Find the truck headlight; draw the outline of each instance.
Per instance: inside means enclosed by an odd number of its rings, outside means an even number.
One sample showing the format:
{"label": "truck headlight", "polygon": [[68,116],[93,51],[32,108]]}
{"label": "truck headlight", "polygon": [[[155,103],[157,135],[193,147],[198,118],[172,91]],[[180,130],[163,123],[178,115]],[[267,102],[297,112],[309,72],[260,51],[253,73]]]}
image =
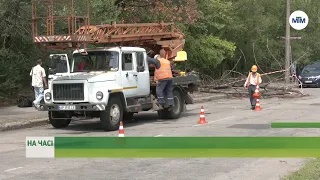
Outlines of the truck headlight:
{"label": "truck headlight", "polygon": [[98,100],[102,100],[103,98],[103,93],[99,91],[96,93],[96,97]]}
{"label": "truck headlight", "polygon": [[45,99],[47,100],[51,100],[51,93],[49,92],[48,91],[45,95]]}

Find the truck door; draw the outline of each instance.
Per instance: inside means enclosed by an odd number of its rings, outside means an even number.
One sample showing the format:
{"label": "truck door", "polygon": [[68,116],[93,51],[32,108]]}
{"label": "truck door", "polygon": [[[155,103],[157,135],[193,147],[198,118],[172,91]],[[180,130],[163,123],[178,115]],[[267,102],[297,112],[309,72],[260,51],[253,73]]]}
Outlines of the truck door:
{"label": "truck door", "polygon": [[52,54],[48,57],[50,57],[49,61],[48,78],[49,83],[50,85],[51,81],[57,77],[69,74],[70,72],[70,68],[69,64],[68,55],[66,54]]}
{"label": "truck door", "polygon": [[135,61],[133,60],[134,56],[134,53],[132,52],[122,52],[121,59],[121,80],[123,91],[126,97],[136,97],[137,95],[137,82],[135,78],[136,74],[135,69],[134,71],[135,63],[134,65]]}
{"label": "truck door", "polygon": [[134,76],[134,77],[137,82],[137,95],[140,96],[145,96],[150,94],[150,79],[148,65],[146,60],[147,56],[148,55],[144,52],[135,52],[135,58],[134,58],[136,62],[135,61],[136,66],[135,71],[136,76]]}

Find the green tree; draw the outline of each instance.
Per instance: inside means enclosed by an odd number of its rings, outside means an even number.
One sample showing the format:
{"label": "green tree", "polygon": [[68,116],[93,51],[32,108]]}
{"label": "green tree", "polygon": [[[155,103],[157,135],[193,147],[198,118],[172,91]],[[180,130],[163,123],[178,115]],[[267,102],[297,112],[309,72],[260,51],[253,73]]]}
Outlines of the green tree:
{"label": "green tree", "polygon": [[0,99],[7,99],[12,96],[16,94],[24,85],[26,86],[30,80],[29,73],[31,68],[35,63],[36,59],[39,58],[39,52],[34,45],[31,34],[31,29],[30,16],[26,16],[26,14],[31,14],[31,3],[26,1],[14,0],[0,0],[0,33],[1,31],[0,41],[1,42],[0,49]]}
{"label": "green tree", "polygon": [[225,60],[232,58],[234,54],[236,48],[235,44],[227,40],[223,35],[226,30],[228,26],[232,21],[232,4],[230,3],[219,0],[202,0],[198,2],[198,10],[200,11],[201,15],[194,24],[187,25],[186,48],[188,52],[191,66],[206,74],[214,76],[215,75],[220,74],[220,71],[216,71],[217,67]]}

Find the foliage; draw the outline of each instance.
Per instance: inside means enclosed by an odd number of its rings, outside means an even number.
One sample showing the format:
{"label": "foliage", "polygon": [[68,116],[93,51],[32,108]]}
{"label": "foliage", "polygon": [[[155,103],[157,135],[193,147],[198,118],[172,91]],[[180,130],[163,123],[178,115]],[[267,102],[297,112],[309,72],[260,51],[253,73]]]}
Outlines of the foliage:
{"label": "foliage", "polygon": [[232,10],[232,4],[228,3],[218,0],[202,0],[198,2],[198,10],[201,15],[194,24],[189,24],[187,30],[188,32],[186,40],[186,49],[189,54],[190,63],[192,67],[206,74],[212,75],[216,74],[214,72],[215,68],[225,60],[229,58],[233,57],[234,53],[236,47],[234,43],[228,41],[223,37],[223,33],[228,25],[232,22],[231,14]]}
{"label": "foliage", "polygon": [[316,159],[310,160],[302,167],[304,168],[299,169],[299,170],[292,173],[287,176],[286,176],[280,179],[282,180],[312,180],[319,179],[320,173],[319,169],[320,167],[320,159],[318,158]]}
{"label": "foliage", "polygon": [[108,24],[113,23],[113,22],[118,20],[118,16],[119,16],[121,12],[119,8],[116,5],[115,7],[116,0],[95,0],[94,3],[91,4],[92,13],[91,14],[91,24]]}
{"label": "foliage", "polygon": [[30,21],[28,16],[25,16],[25,14],[31,14],[31,7],[30,3],[25,2],[17,0],[0,0],[0,19],[3,19],[0,22],[0,33],[1,31],[0,40],[1,43],[0,48],[0,99],[3,99],[7,96],[13,95],[18,92],[19,89],[28,82],[29,78],[25,77],[29,77],[30,68],[34,65],[38,54],[32,40],[31,33],[31,26]]}
{"label": "foliage", "polygon": [[158,22],[163,21],[168,22],[170,21],[188,23],[192,23],[196,20],[199,15],[197,9],[197,4],[196,0],[169,0],[165,1],[161,0],[133,0],[135,1],[130,0],[128,1],[118,0],[117,3],[120,7],[122,11],[121,18],[126,22],[132,22],[136,23],[147,22]]}

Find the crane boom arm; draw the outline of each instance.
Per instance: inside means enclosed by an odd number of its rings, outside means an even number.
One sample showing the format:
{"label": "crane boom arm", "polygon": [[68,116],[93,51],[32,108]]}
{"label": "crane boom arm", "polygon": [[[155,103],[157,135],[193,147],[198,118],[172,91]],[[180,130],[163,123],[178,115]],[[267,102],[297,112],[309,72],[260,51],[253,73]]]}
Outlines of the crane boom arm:
{"label": "crane boom arm", "polygon": [[90,27],[83,26],[78,30],[77,30],[75,34],[80,36],[82,35],[86,35],[86,32],[89,32],[90,37],[87,42],[99,44],[110,43],[114,42],[116,43],[120,42],[141,41],[157,41],[165,39],[183,39],[183,35],[173,23],[145,23],[143,24],[120,24],[106,25],[88,26]]}
{"label": "crane boom arm", "polygon": [[184,44],[185,42],[183,33],[176,27],[174,23],[139,23],[135,24],[112,24],[89,26],[83,26],[78,29],[74,34],[68,35],[50,35],[34,36],[34,42],[42,46],[53,49],[73,49],[80,48],[81,44],[87,44],[104,45],[113,43],[121,45],[132,46],[143,46],[148,47],[156,51],[163,48],[168,52],[169,58],[176,56],[176,52],[183,50]]}
{"label": "crane boom arm", "polygon": [[62,43],[83,42],[93,44],[99,44],[116,43],[138,41],[153,41],[155,42],[163,40],[179,40],[183,39],[183,35],[176,26],[172,23],[146,23],[142,24],[122,24],[87,26],[83,26],[77,30],[74,34],[70,35],[46,35],[34,36],[34,42],[39,44],[48,43]]}
{"label": "crane boom arm", "polygon": [[[90,23],[89,8],[90,0],[84,0],[86,8],[75,10],[80,3],[75,0],[32,0],[32,30],[34,43],[40,46],[51,49],[80,49],[81,47],[86,48],[86,44],[102,45],[113,44],[118,44],[124,46],[144,46],[150,48],[156,52],[163,48],[167,51],[169,59],[176,56],[177,52],[183,50],[184,44],[185,42],[183,33],[178,29],[174,23],[146,23],[124,24],[119,24],[91,25]],[[62,7],[67,16],[58,16],[57,13]],[[55,25],[64,21],[64,27],[59,26],[59,30],[57,32]],[[45,14],[41,8],[38,12],[37,8],[43,7],[48,10]],[[46,23],[45,30],[40,30],[44,25],[41,21]],[[68,30],[62,34],[62,29]],[[76,15],[76,13],[81,13],[81,15]],[[39,14],[43,14],[45,16],[37,15]]]}

